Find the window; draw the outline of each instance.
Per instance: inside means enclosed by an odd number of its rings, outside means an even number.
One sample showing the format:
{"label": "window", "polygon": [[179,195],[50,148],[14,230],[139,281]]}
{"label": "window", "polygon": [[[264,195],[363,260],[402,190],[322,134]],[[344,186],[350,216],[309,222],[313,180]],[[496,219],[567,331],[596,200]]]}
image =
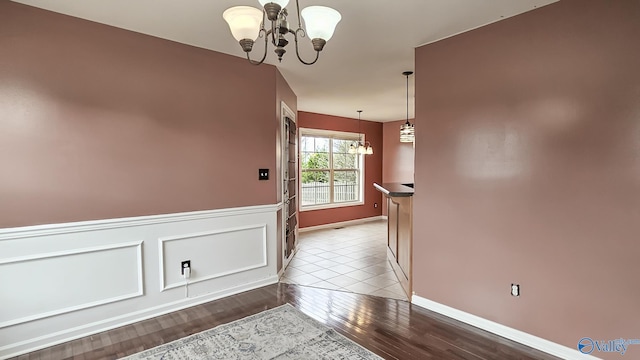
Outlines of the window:
{"label": "window", "polygon": [[350,145],[358,140],[358,134],[308,129],[301,129],[301,168],[300,172],[301,178],[300,184],[301,190],[301,210],[353,205],[362,203],[362,193],[363,155],[347,153]]}

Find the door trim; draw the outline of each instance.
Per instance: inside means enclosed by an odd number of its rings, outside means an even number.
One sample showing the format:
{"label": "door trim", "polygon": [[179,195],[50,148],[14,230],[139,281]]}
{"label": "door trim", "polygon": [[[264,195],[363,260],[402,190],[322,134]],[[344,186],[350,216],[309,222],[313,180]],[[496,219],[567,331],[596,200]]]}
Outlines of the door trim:
{"label": "door trim", "polygon": [[[289,118],[295,123],[297,123],[297,116],[285,102],[281,101],[280,123],[281,129],[281,146],[280,150],[281,164],[280,181],[281,191],[280,195],[283,205],[282,209],[281,223],[282,235],[280,240],[282,245],[282,251],[280,255],[282,258],[282,270],[284,271],[295,254],[297,248],[294,248],[289,257],[285,257],[286,241],[286,225],[287,217],[284,211],[285,207],[284,204],[286,200],[285,197],[285,170],[288,165],[288,159],[284,156],[285,152],[285,146],[289,145],[285,141],[286,123],[286,119]],[[298,239],[298,227],[296,224],[295,233],[295,238]],[[295,212],[299,212],[297,208]]]}

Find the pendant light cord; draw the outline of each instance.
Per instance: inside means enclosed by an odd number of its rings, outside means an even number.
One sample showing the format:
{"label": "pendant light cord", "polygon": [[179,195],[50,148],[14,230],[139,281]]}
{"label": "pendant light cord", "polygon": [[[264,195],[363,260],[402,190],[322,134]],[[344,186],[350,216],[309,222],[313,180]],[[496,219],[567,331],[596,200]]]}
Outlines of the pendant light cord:
{"label": "pendant light cord", "polygon": [[358,135],[359,133],[358,145],[363,144],[361,140],[361,136],[362,138],[360,123],[361,125],[361,114],[362,110],[357,110],[358,114],[359,114],[358,123]]}
{"label": "pendant light cord", "polygon": [[406,78],[406,121],[405,125],[410,125],[409,118],[409,76],[413,74],[413,71],[406,71],[402,73],[404,74]]}

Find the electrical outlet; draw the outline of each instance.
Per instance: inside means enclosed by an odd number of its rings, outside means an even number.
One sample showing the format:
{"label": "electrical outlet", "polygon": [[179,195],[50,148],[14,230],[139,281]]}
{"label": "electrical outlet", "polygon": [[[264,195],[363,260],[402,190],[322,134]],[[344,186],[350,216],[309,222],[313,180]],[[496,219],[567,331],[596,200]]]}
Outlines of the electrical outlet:
{"label": "electrical outlet", "polygon": [[377,208],[378,207],[378,203],[374,203],[374,208]]}
{"label": "electrical outlet", "polygon": [[187,268],[191,269],[191,267],[190,260],[186,260],[181,262],[181,275],[185,276],[184,275],[186,267]]}
{"label": "electrical outlet", "polygon": [[519,297],[520,295],[520,285],[518,284],[513,284],[512,282],[511,287],[511,295],[515,297]]}
{"label": "electrical outlet", "polygon": [[259,169],[259,180],[269,180],[269,169]]}

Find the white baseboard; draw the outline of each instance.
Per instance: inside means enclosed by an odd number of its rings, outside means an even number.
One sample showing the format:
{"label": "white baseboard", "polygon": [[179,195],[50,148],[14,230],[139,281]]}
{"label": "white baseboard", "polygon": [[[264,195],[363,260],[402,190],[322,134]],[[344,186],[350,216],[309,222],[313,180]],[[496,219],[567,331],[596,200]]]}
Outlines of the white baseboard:
{"label": "white baseboard", "polygon": [[597,360],[600,358],[590,355],[586,355],[577,350],[541,338],[474,315],[465,312],[433,301],[413,294],[411,302],[415,305],[435,312],[500,336],[555,356],[569,360]]}
{"label": "white baseboard", "polygon": [[333,223],[314,226],[302,228],[299,229],[299,232],[305,232],[323,229],[326,229],[339,227],[355,225],[375,221],[386,219],[387,218],[381,215],[380,216],[358,219],[340,222]]}
{"label": "white baseboard", "polygon": [[[12,344],[8,346],[0,348],[1,359],[9,358],[78,339],[94,333],[111,330],[123,326],[131,324],[212,301],[279,282],[277,276],[273,276],[266,279],[261,280],[193,298],[184,299],[152,308],[101,321],[43,336]],[[20,351],[11,352],[11,348],[20,348]],[[65,334],[74,333],[80,334],[65,337]],[[47,342],[52,338],[56,338],[55,341]]]}

